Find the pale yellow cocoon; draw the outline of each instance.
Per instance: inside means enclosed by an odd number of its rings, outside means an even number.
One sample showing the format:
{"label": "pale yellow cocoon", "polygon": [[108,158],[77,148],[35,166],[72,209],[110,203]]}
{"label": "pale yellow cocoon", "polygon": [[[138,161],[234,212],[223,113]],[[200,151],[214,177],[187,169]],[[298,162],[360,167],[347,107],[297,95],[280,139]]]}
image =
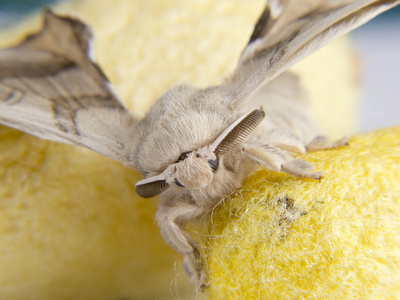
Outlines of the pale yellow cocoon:
{"label": "pale yellow cocoon", "polygon": [[[182,269],[182,257],[164,242],[154,221],[158,199],[142,199],[134,193],[134,184],[142,177],[135,171],[86,149],[44,141],[2,126],[0,132],[0,299],[149,299],[172,296],[187,299],[194,289],[187,281]],[[239,56],[249,37],[264,4],[264,0],[204,0],[200,1],[172,0],[145,1],[139,0],[88,0],[84,1],[66,1],[53,8],[55,12],[79,17],[93,28],[98,61],[128,107],[137,114],[143,115],[155,99],[175,84],[186,82],[199,86],[217,84],[234,69]],[[331,231],[326,234],[326,244],[319,246],[316,236],[324,237],[323,225],[334,221],[336,212],[332,203],[346,203],[347,197],[336,199],[334,195],[323,197],[322,187],[332,181],[346,183],[346,178],[354,173],[365,172],[363,166],[369,158],[357,156],[356,152],[342,152],[353,160],[352,168],[332,176],[329,165],[324,165],[324,155],[333,155],[337,152],[320,152],[314,157],[320,170],[327,168],[327,178],[319,184],[280,175],[267,175],[264,171],[248,180],[242,194],[250,197],[242,203],[254,203],[254,194],[246,192],[257,176],[264,186],[257,185],[257,190],[273,197],[270,201],[262,200],[271,214],[263,215],[259,223],[251,221],[250,233],[242,234],[241,240],[258,241],[253,235],[260,237],[260,241],[248,246],[252,251],[240,248],[217,252],[225,245],[239,242],[236,235],[226,236],[221,229],[236,225],[230,221],[236,217],[229,210],[235,201],[220,210],[215,235],[222,234],[223,238],[217,238],[206,251],[213,284],[208,293],[216,299],[221,295],[229,295],[249,278],[253,278],[251,294],[257,295],[256,287],[276,268],[291,265],[287,258],[279,262],[277,253],[264,267],[267,273],[262,275],[260,268],[253,267],[246,276],[243,268],[248,266],[238,263],[236,269],[230,269],[223,259],[219,265],[216,259],[221,255],[232,262],[243,259],[256,264],[255,256],[262,251],[258,246],[267,234],[265,227],[276,230],[268,238],[281,237],[280,254],[286,247],[299,249],[308,244],[303,251],[309,258],[303,263],[292,264],[300,271],[299,264],[306,267],[298,277],[305,276],[304,270],[310,270],[316,279],[313,287],[321,294],[332,291],[327,286],[336,286],[334,278],[343,277],[343,265],[335,265],[339,270],[326,272],[320,267],[330,256],[321,256],[317,249],[330,245],[331,253],[341,252],[343,262],[348,256],[347,265],[359,264],[361,260],[343,254],[341,243],[337,248]],[[337,137],[354,131],[356,104],[356,64],[348,39],[340,39],[295,68],[300,73],[315,103],[315,110],[327,132]],[[295,206],[308,212],[294,221],[277,227],[274,215],[276,198],[273,186],[295,199]],[[9,28],[0,30],[0,47],[7,47],[21,41],[24,35],[40,28],[41,15],[34,15]],[[285,295],[292,293],[293,277],[286,278],[276,274],[275,290]],[[308,223],[309,239],[297,241],[292,231]],[[337,233],[353,230],[345,223],[334,223]],[[376,212],[382,219],[393,215],[384,207]],[[346,286],[351,286],[357,275],[349,271]],[[300,189],[293,195],[283,190],[305,185],[309,187]],[[363,190],[367,196],[377,189],[370,185]],[[224,270],[234,270],[233,279],[227,278]],[[356,219],[362,224],[369,220],[361,214]],[[300,197],[302,189],[308,190],[308,197]],[[277,240],[270,247],[263,241],[265,247],[273,251]],[[378,269],[386,262],[382,259],[374,268]],[[368,228],[378,223],[372,218]],[[393,231],[398,224],[391,218]],[[343,184],[342,192],[352,189]],[[250,219],[251,215],[241,214],[243,219]],[[365,256],[369,271],[373,267]],[[345,217],[341,205],[338,213]],[[358,209],[352,206],[354,217]],[[368,174],[362,173],[367,183]]]}
{"label": "pale yellow cocoon", "polygon": [[207,238],[202,239],[209,274],[210,286],[206,292],[209,299],[400,299],[400,127],[355,136],[350,141],[350,147],[344,147],[336,150],[311,153],[301,157],[314,163],[320,170],[325,170],[325,177],[320,181],[294,178],[293,176],[265,171],[258,172],[247,179],[242,190],[224,201],[212,213],[212,226]]}

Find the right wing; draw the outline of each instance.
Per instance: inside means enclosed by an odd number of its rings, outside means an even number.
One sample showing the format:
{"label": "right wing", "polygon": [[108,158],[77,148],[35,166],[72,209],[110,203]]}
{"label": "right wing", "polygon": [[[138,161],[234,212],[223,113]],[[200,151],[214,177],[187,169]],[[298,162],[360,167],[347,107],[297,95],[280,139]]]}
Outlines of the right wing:
{"label": "right wing", "polygon": [[39,137],[50,140],[84,146],[104,155],[126,163],[130,162],[129,146],[132,142],[131,137],[138,121],[125,107],[118,99],[106,77],[98,66],[90,57],[90,30],[86,25],[75,19],[57,16],[48,10],[45,17],[45,23],[43,29],[38,33],[29,37],[16,47],[0,50],[0,123]]}
{"label": "right wing", "polygon": [[255,27],[254,31],[247,46],[243,52],[238,65],[232,77],[227,80],[225,84],[232,95],[234,106],[238,106],[251,97],[256,90],[296,63],[338,37],[360,26],[379,14],[399,4],[400,0],[269,0]]}

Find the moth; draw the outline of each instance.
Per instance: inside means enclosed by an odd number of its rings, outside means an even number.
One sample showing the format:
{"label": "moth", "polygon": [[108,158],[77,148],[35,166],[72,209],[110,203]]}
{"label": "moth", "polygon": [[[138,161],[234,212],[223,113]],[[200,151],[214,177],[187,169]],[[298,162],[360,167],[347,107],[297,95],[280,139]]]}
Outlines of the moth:
{"label": "moth", "polygon": [[196,243],[184,229],[187,223],[200,217],[215,206],[219,200],[239,188],[246,177],[260,166],[299,177],[320,179],[323,173],[314,171],[313,165],[295,157],[304,152],[338,147],[346,143],[346,139],[332,143],[321,131],[317,122],[310,112],[305,93],[298,79],[288,68],[337,37],[361,25],[380,13],[398,4],[400,0],[269,0],[261,15],[232,75],[218,85],[200,89],[189,85],[179,85],[168,91],[154,103],[144,118],[140,119],[127,109],[118,97],[101,69],[95,62],[92,55],[90,28],[78,19],[58,16],[47,10],[43,27],[40,32],[29,36],[17,46],[0,51],[0,123],[44,139],[82,146],[133,167],[146,177],[135,184],[137,194],[145,198],[160,195],[160,205],[156,217],[162,235],[168,243],[184,256],[184,267],[189,277],[197,282],[200,287],[206,285],[206,275]]}

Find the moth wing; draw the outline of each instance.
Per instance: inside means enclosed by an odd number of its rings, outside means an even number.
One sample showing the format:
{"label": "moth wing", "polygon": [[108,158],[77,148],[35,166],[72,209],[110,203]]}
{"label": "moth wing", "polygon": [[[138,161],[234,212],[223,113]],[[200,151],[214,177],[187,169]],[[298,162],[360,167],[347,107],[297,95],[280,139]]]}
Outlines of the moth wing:
{"label": "moth wing", "polygon": [[299,61],[322,47],[334,39],[360,26],[377,15],[399,4],[399,0],[313,0],[269,0],[255,27],[249,42],[243,52],[238,65],[233,75],[226,82],[235,99],[233,104],[239,105],[248,98],[261,86],[280,74]]}
{"label": "moth wing", "polygon": [[129,164],[129,152],[126,146],[131,142],[130,137],[138,120],[130,113],[118,99],[106,77],[98,66],[90,58],[90,42],[91,34],[90,30],[86,25],[75,19],[55,16],[51,11],[47,11],[43,28],[39,33],[29,36],[25,41],[13,48],[0,50],[0,123],[42,138],[55,141],[84,146],[104,155],[124,162]]}

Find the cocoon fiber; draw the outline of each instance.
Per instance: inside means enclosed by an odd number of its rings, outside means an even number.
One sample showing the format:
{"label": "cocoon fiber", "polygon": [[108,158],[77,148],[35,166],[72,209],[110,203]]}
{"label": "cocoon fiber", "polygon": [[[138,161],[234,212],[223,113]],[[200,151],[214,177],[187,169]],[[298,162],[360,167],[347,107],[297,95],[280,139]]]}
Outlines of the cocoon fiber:
{"label": "cocoon fiber", "polygon": [[212,213],[212,225],[208,237],[202,239],[211,286],[206,290],[210,299],[400,299],[400,127],[355,136],[350,141],[350,146],[330,151],[323,151],[307,154],[303,158],[314,163],[321,170],[325,170],[325,176],[321,181],[298,179],[288,175],[265,171],[259,171],[246,180],[243,189],[221,203]]}
{"label": "cocoon fiber", "polygon": [[[272,297],[355,297],[395,294],[398,281],[398,240],[394,234],[397,229],[394,193],[399,190],[395,185],[396,156],[388,153],[394,138],[398,139],[398,128],[355,138],[349,148],[310,154],[306,158],[317,164],[319,169],[327,172],[321,183],[263,171],[251,176],[235,199],[227,200],[213,212],[212,237],[202,240],[212,285],[203,295],[216,299]],[[182,269],[182,257],[163,241],[154,220],[159,199],[142,199],[134,193],[134,184],[142,178],[136,171],[86,149],[45,141],[5,127],[0,127],[0,299],[108,299],[152,299],[171,296],[191,300],[195,287],[189,284]],[[205,0],[201,1],[171,0],[118,0],[110,4],[109,0],[62,1],[52,8],[57,13],[79,17],[93,28],[95,46],[98,62],[127,106],[138,114],[144,114],[155,99],[175,84],[187,82],[200,87],[218,83],[233,70],[264,5],[264,0]],[[323,127],[333,138],[354,132],[356,105],[356,65],[349,40],[341,38],[295,67],[311,96],[315,113],[320,119]],[[42,22],[42,13],[27,17],[14,25],[0,30],[0,47],[8,47],[21,41],[25,35],[39,29]]]}

